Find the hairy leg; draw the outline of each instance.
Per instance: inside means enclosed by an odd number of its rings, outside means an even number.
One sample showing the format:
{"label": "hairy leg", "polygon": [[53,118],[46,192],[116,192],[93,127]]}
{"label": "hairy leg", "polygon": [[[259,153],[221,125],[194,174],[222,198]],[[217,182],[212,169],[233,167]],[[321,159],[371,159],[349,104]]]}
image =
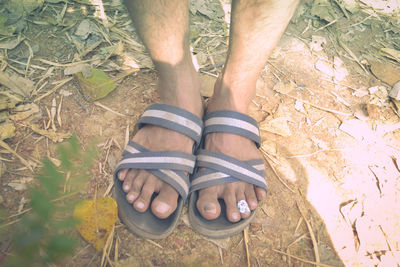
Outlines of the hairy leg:
{"label": "hairy leg", "polygon": [[[150,1],[130,0],[124,0],[139,35],[147,48],[153,61],[159,76],[158,87],[161,102],[185,109],[201,117],[202,113],[199,80],[191,59],[188,36],[189,29],[188,6],[188,1],[176,0],[154,0]],[[137,211],[145,212],[150,204],[151,197],[155,192],[159,195],[151,202],[151,210],[158,218],[166,218],[176,209],[178,194],[174,189],[145,170],[126,169],[121,171],[118,176],[123,181],[123,189],[127,194],[127,199]],[[173,150],[191,153],[193,142],[189,137],[161,127],[147,126],[137,132],[132,140],[153,151]]]}
{"label": "hairy leg", "polygon": [[[255,84],[269,56],[277,44],[292,16],[299,0],[232,0],[230,39],[228,54],[223,71],[216,83],[213,95],[207,108],[207,112],[225,109],[246,113],[251,100],[255,95]],[[215,219],[220,213],[218,198],[222,198],[226,205],[227,218],[233,223],[247,217],[251,214],[240,214],[236,206],[237,202],[243,199],[247,200],[251,210],[256,208],[258,200],[263,200],[266,196],[265,190],[243,182],[235,182],[230,184],[214,186],[200,191],[197,207],[203,216],[208,219]],[[259,152],[254,143],[246,138],[226,133],[213,133],[207,135],[205,143],[206,149],[221,152],[241,160],[247,160],[260,158]]]}

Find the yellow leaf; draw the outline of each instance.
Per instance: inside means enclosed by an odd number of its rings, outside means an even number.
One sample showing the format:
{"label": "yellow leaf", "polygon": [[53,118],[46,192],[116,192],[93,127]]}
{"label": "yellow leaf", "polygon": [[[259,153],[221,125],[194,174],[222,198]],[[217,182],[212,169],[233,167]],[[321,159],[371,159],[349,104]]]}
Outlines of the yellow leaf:
{"label": "yellow leaf", "polygon": [[74,218],[78,220],[79,224],[77,225],[77,229],[85,240],[94,246],[98,251],[102,250],[111,231],[117,219],[117,205],[114,199],[109,197],[105,197],[92,201],[82,201],[75,207],[74,212]]}

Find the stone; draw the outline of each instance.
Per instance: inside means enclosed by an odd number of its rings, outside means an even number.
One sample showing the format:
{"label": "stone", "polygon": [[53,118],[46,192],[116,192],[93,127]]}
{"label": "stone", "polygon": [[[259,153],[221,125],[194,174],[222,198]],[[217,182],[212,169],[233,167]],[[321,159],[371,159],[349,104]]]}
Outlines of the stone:
{"label": "stone", "polygon": [[400,100],[400,81],[396,83],[395,83],[389,93],[389,96],[394,99],[396,100]]}

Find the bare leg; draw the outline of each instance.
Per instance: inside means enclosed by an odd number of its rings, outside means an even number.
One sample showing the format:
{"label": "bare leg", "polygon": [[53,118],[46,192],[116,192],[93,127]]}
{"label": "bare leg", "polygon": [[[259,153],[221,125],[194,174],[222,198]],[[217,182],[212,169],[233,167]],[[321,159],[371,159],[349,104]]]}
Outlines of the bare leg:
{"label": "bare leg", "polygon": [[[173,105],[187,110],[201,117],[202,113],[202,105],[199,90],[199,80],[192,63],[188,37],[189,26],[188,9],[188,2],[180,0],[155,0],[151,1],[125,0],[129,12],[137,30],[152,58],[159,75],[158,90],[162,103]],[[152,213],[161,218],[166,218],[176,209],[178,193],[170,186],[144,170],[128,169],[119,172],[119,179],[124,181],[123,189],[127,194],[127,199],[137,211],[143,212],[149,208],[151,197],[155,191],[160,194],[151,202]],[[153,151],[171,150],[192,153],[193,142],[189,137],[164,128],[152,126],[145,126],[133,137],[134,141]]]}
{"label": "bare leg", "polygon": [[[214,94],[207,108],[207,112],[226,109],[246,113],[251,100],[255,95],[255,87],[256,81],[269,56],[277,44],[296,8],[299,0],[233,0],[232,5],[230,37],[230,44],[224,69],[215,86]],[[203,216],[208,219],[215,219],[220,213],[218,198],[224,199],[228,219],[234,223],[242,218],[248,217],[250,213],[240,214],[236,206],[238,201],[244,199],[248,202],[251,210],[256,208],[258,200],[263,200],[266,196],[266,192],[262,189],[243,182],[235,182],[230,184],[214,186],[200,191],[197,207]],[[259,152],[254,143],[246,138],[226,133],[214,133],[206,135],[206,149],[224,153],[241,160],[247,160],[260,158]]]}

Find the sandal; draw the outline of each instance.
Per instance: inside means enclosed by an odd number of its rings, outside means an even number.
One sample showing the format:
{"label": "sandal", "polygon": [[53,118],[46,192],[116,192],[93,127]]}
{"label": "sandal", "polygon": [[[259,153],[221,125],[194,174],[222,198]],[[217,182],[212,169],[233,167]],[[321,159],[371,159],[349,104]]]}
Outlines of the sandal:
{"label": "sandal", "polygon": [[[117,202],[119,209],[119,215],[122,222],[133,232],[139,236],[150,239],[157,239],[164,238],[172,232],[178,223],[181,212],[186,199],[189,193],[189,186],[190,184],[188,175],[192,173],[195,165],[196,157],[192,154],[175,151],[171,151],[153,152],[130,140],[122,155],[122,159],[118,165],[114,173],[114,196]],[[126,194],[122,188],[123,182],[118,179],[118,172],[123,169],[144,169],[151,173],[163,181],[169,184],[179,193],[178,204],[176,210],[168,217],[164,219],[160,219],[153,214],[150,207],[144,212],[139,212],[135,210],[131,203],[126,200]],[[185,110],[173,106],[162,104],[154,104],[147,108],[139,120],[137,127],[139,129],[148,124],[160,126],[173,130],[191,137],[195,142],[193,148],[194,153],[200,143],[203,126],[202,120],[195,115]],[[154,194],[152,200],[155,198]]]}
{"label": "sandal", "polygon": [[[265,178],[265,169],[263,159],[259,159],[246,161],[241,161],[227,155],[217,152],[200,149],[197,154],[197,161],[196,170],[201,167],[201,171],[195,171],[195,173],[191,178],[191,182],[189,206],[189,220],[193,228],[202,235],[213,238],[224,238],[240,232],[251,222],[255,215],[255,210],[251,211],[250,216],[237,222],[233,223],[227,219],[225,210],[225,204],[223,200],[218,200],[221,207],[221,212],[218,218],[211,220],[205,219],[198,210],[196,206],[199,190],[212,186],[239,181],[244,181],[267,190]],[[209,133],[218,132],[224,132],[239,135],[248,138],[256,143],[259,148],[260,142],[259,129],[255,120],[247,115],[238,112],[226,110],[222,110],[209,113],[204,119],[204,136]]]}

